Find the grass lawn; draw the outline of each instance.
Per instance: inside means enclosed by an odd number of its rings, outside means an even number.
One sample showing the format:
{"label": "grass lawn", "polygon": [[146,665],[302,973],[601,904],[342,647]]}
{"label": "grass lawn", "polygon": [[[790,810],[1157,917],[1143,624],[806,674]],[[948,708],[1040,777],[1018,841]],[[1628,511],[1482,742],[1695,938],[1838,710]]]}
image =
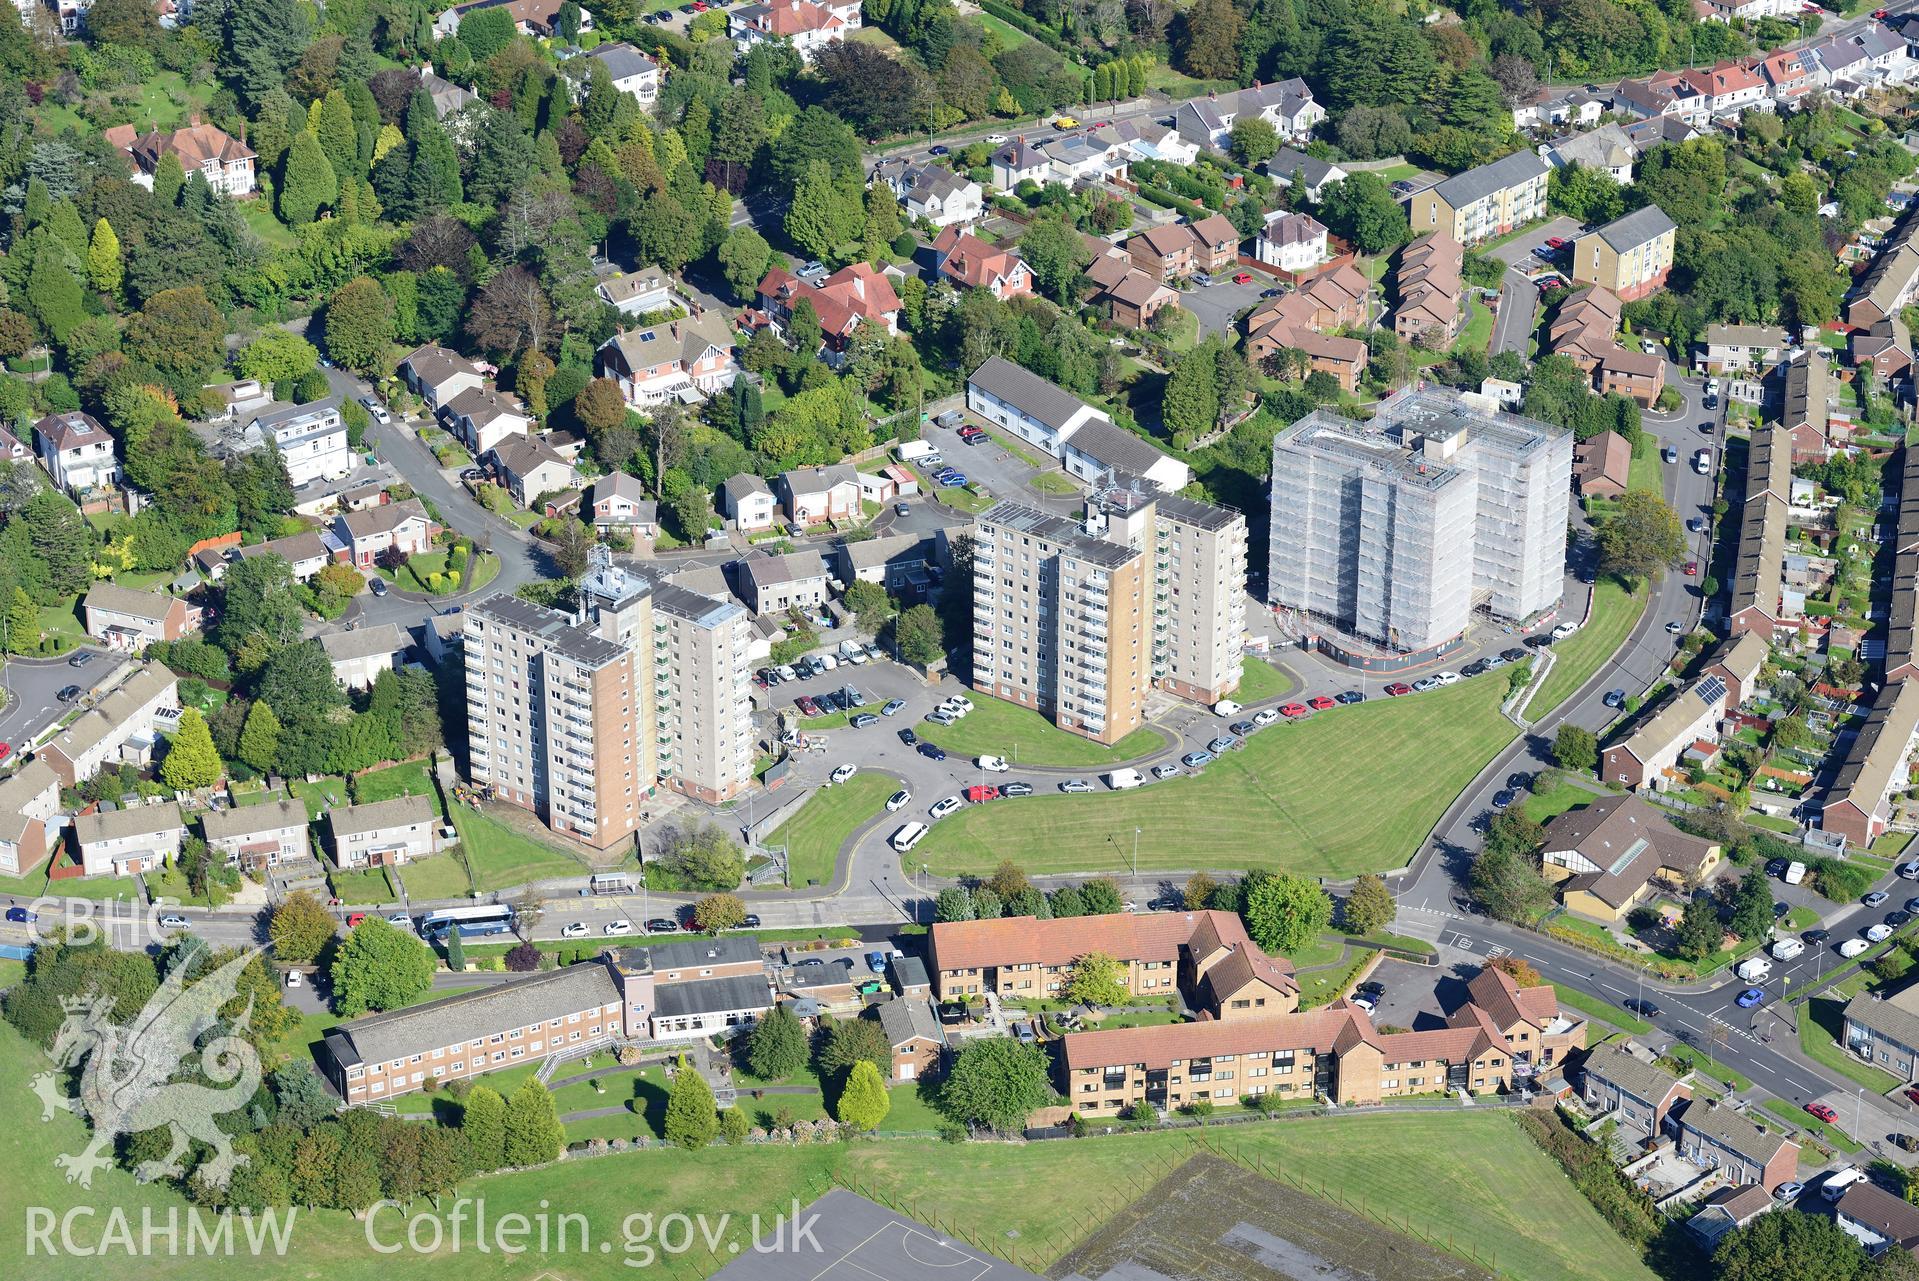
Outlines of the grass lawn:
{"label": "grass lawn", "polygon": [[103,902],[126,902],[137,903],[141,901],[139,886],[135,878],[128,876],[96,876],[61,880],[53,889],[60,895]]}
{"label": "grass lawn", "polygon": [[1659,446],[1656,438],[1647,435],[1642,438],[1639,448],[1635,450],[1630,461],[1628,489],[1635,491],[1641,491],[1659,495],[1663,494],[1662,465],[1659,454]]}
{"label": "grass lawn", "polygon": [[271,249],[286,249],[296,247],[299,243],[297,235],[274,215],[268,202],[263,200],[240,201],[240,207],[243,220],[251,231]]}
{"label": "grass lawn", "polygon": [[398,902],[398,896],[382,868],[368,868],[357,870],[329,869],[328,879],[336,896],[349,905],[390,904]]}
{"label": "grass lawn", "polygon": [[1506,683],[1494,677],[1471,680],[1414,698],[1374,701],[1318,714],[1304,722],[1271,726],[1199,773],[1116,795],[1042,795],[1013,804],[973,807],[938,824],[915,852],[941,876],[989,871],[1009,857],[1030,873],[1077,871],[1113,872],[1130,866],[1135,831],[1141,868],[1274,868],[1302,874],[1346,875],[1404,865],[1466,782],[1517,733],[1497,711]]}
{"label": "grass lawn", "polygon": [[38,623],[44,635],[50,638],[57,637],[63,642],[58,648],[63,649],[84,643],[87,637],[77,613],[78,595],[64,598],[55,604],[39,606]]}
{"label": "grass lawn", "polygon": [[[430,582],[433,574],[446,572],[449,567],[449,556],[446,550],[417,554],[409,558],[395,575],[395,580],[402,588],[424,592],[433,592]],[[439,594],[473,591],[491,581],[499,572],[500,564],[498,556],[490,552],[475,554],[472,575],[456,585],[443,584]],[[464,569],[465,557],[452,560],[452,569]]]}
{"label": "grass lawn", "polygon": [[1644,1035],[1652,1030],[1651,1024],[1608,1002],[1567,986],[1555,983],[1553,987],[1560,1003],[1593,1018],[1634,1035]]}
{"label": "grass lawn", "polygon": [[1596,794],[1587,789],[1570,784],[1563,783],[1549,793],[1528,795],[1522,805],[1526,816],[1536,822],[1543,823],[1558,815],[1587,805],[1597,798]]}
{"label": "grass lawn", "polygon": [[[1199,1150],[1191,1132],[1169,1132],[1075,1142],[947,1145],[926,1141],[648,1151],[597,1159],[588,1178],[574,1162],[468,1181],[460,1192],[487,1198],[489,1215],[538,1212],[540,1202],[584,1215],[592,1238],[618,1243],[621,1223],[637,1204],[657,1216],[704,1213],[724,1234],[716,1255],[661,1256],[648,1273],[683,1281],[709,1276],[733,1255],[727,1241],[744,1242],[755,1210],[767,1221],[795,1197],[805,1204],[837,1181],[884,1194],[922,1220],[965,1233],[1033,1270],[1046,1271],[1089,1231],[1140,1193],[1142,1184]],[[1223,1137],[1223,1153],[1404,1218],[1424,1233],[1497,1259],[1501,1272],[1524,1281],[1650,1281],[1651,1274],[1546,1157],[1503,1115],[1467,1110],[1428,1115],[1376,1115],[1244,1127]],[[285,1257],[236,1251],[219,1269],[235,1281],[276,1281],[290,1275],[326,1276],[330,1281],[384,1281],[395,1264],[369,1248],[365,1224],[340,1211],[300,1212]],[[50,1154],[79,1151],[85,1141],[85,1122],[62,1110],[44,1125],[33,1092],[14,1088],[0,1099],[0,1156],[14,1173],[14,1203],[64,1208],[81,1203]],[[618,1248],[515,1256],[469,1249],[408,1256],[407,1270],[418,1277],[497,1281],[554,1269],[580,1281],[605,1281],[633,1275]],[[185,1208],[182,1197],[166,1184],[141,1184],[116,1167],[99,1173],[85,1204],[115,1207],[137,1223],[144,1208],[161,1221]],[[142,1281],[200,1281],[207,1269],[203,1258],[161,1250],[140,1261]],[[96,1281],[102,1264],[94,1257],[61,1252],[34,1260],[34,1281]],[[23,1082],[48,1066],[44,1055],[9,1028],[0,1029],[0,1071]],[[0,1216],[0,1258],[26,1258],[25,1216]],[[315,1040],[332,1017],[311,1016],[300,1031]],[[105,1239],[82,1221],[75,1229],[88,1243]],[[912,1105],[895,1095],[896,1117]]]}
{"label": "grass lawn", "polygon": [[998,38],[1003,48],[1009,50],[1023,44],[1031,42],[1032,38],[1021,30],[990,14],[982,12],[974,15],[974,20],[985,30]]}
{"label": "grass lawn", "polygon": [[1484,353],[1488,346],[1493,325],[1493,314],[1489,306],[1475,296],[1471,299],[1472,315],[1453,349],[1454,352],[1473,351]]}
{"label": "grass lawn", "polygon": [[1814,997],[1799,1004],[1797,1018],[1800,1048],[1813,1061],[1877,1093],[1886,1093],[1902,1083],[1893,1075],[1863,1062],[1844,1050],[1838,1042],[1843,1035],[1843,1001],[1822,997]]}
{"label": "grass lawn", "polygon": [[1233,699],[1244,704],[1262,702],[1281,697],[1297,688],[1296,684],[1278,669],[1261,659],[1249,656],[1243,659],[1241,681]]}
{"label": "grass lawn", "polygon": [[465,867],[454,853],[443,853],[406,864],[399,873],[410,900],[437,900],[463,898],[470,894],[470,881]]}
{"label": "grass lawn", "polygon": [[789,875],[794,886],[831,883],[838,851],[855,828],[882,811],[886,801],[899,787],[899,780],[888,774],[860,772],[844,783],[817,791],[800,810],[765,839],[767,845],[784,845],[788,850]]}
{"label": "grass lawn", "polygon": [[1147,754],[1165,743],[1156,731],[1143,727],[1109,747],[1052,726],[1040,713],[973,691],[966,692],[975,709],[950,727],[924,722],[914,727],[918,736],[958,755],[1002,755],[1015,765],[1096,766],[1115,764]]}
{"label": "grass lawn", "polygon": [[410,795],[421,795],[433,798],[437,805],[437,792],[433,785],[425,761],[413,761],[357,775],[354,786],[359,803],[364,804]]}
{"label": "grass lawn", "polygon": [[1032,452],[1006,433],[987,427],[987,434],[996,445],[1019,458],[1029,466],[1038,471],[1048,465]]}
{"label": "grass lawn", "polygon": [[1644,586],[1632,594],[1612,578],[1604,578],[1596,585],[1591,618],[1577,633],[1556,645],[1554,666],[1528,704],[1524,715],[1535,719],[1547,714],[1575,692],[1619,650],[1644,609],[1648,597]]}
{"label": "grass lawn", "polygon": [[288,785],[293,794],[306,802],[309,820],[317,819],[332,808],[351,804],[345,778],[338,776],[324,776],[317,782],[293,781]]}
{"label": "grass lawn", "polygon": [[487,891],[537,880],[582,875],[586,868],[566,851],[531,839],[465,805],[455,805],[452,816],[476,889]]}
{"label": "grass lawn", "polygon": [[0,876],[0,895],[16,899],[30,899],[38,897],[46,892],[48,882],[46,864],[42,863],[41,867],[23,876],[15,877]]}
{"label": "grass lawn", "polygon": [[1034,489],[1040,492],[1054,494],[1070,494],[1079,492],[1081,487],[1073,478],[1062,472],[1046,472],[1032,478],[1028,483]]}
{"label": "grass lawn", "polygon": [[1774,1098],[1766,1100],[1763,1108],[1791,1128],[1805,1130],[1827,1147],[1849,1154],[1861,1152],[1862,1146],[1837,1127],[1814,1117],[1789,1101]]}

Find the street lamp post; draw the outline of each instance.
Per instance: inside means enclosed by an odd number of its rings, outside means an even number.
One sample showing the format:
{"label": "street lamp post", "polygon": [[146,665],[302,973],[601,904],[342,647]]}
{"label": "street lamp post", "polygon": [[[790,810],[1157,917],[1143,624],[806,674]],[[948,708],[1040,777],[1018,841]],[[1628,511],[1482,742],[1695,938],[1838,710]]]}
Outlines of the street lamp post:
{"label": "street lamp post", "polygon": [[1132,859],[1132,875],[1135,880],[1137,879],[1137,852],[1138,840],[1142,829],[1136,826],[1134,836]]}

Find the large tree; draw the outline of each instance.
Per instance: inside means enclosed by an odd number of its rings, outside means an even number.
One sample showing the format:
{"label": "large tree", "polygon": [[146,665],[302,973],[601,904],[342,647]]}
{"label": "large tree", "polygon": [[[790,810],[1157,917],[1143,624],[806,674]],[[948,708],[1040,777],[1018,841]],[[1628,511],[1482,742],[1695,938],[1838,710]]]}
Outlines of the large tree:
{"label": "large tree", "polygon": [[1175,42],[1176,67],[1195,78],[1211,80],[1237,79],[1240,69],[1239,39],[1243,24],[1241,14],[1229,0],[1199,0],[1178,21]]}
{"label": "large tree", "polygon": [[1064,989],[1064,995],[1075,1002],[1095,1006],[1117,1006],[1125,1003],[1132,996],[1125,980],[1125,969],[1114,956],[1100,952],[1090,952],[1074,958]]}
{"label": "large tree", "polygon": [[309,963],[316,959],[335,934],[335,920],[315,894],[306,890],[295,890],[274,907],[269,921],[268,934],[273,945],[275,958],[283,964],[298,965]]}
{"label": "large tree", "polygon": [[665,1110],[663,1132],[666,1142],[691,1150],[709,1146],[718,1135],[719,1125],[715,1101],[710,1086],[683,1054],[678,1060]]}
{"label": "large tree", "polygon": [[461,1131],[466,1145],[469,1171],[476,1173],[498,1169],[505,1161],[505,1123],[506,1107],[504,1099],[489,1085],[475,1086],[464,1103],[461,1118]]}
{"label": "large tree", "polygon": [[288,152],[279,193],[279,212],[283,221],[296,227],[311,223],[322,209],[332,207],[340,197],[339,178],[315,133],[310,129],[302,129],[293,139]]}
{"label": "large tree", "polygon": [[1379,876],[1370,873],[1359,876],[1344,905],[1343,916],[1345,927],[1358,935],[1368,935],[1391,924],[1396,914],[1396,906],[1393,896]]}
{"label": "large tree", "polygon": [[[1872,1281],[1904,1274],[1886,1272],[1882,1263],[1860,1248],[1859,1242],[1829,1217],[1789,1211],[1762,1215],[1722,1238],[1711,1260],[1717,1281]],[[1895,1246],[1891,1254],[1904,1254],[1903,1249]]]}
{"label": "large tree", "polygon": [[1623,495],[1614,511],[1601,522],[1597,534],[1603,571],[1623,579],[1657,579],[1686,553],[1685,533],[1677,513],[1656,493],[1634,490]]}
{"label": "large tree", "polygon": [[939,1095],[940,1109],[958,1122],[981,1125],[999,1134],[1018,1134],[1033,1111],[1050,1103],[1055,1096],[1050,1084],[1047,1057],[1035,1046],[1025,1045],[1009,1037],[990,1037],[971,1040],[959,1051]]}
{"label": "large tree", "polygon": [[197,708],[188,707],[181,714],[179,724],[160,766],[160,779],[167,787],[180,791],[189,791],[212,786],[222,775],[224,768],[215,747],[205,718]]}
{"label": "large tree", "polygon": [[129,319],[124,342],[125,353],[160,370],[178,391],[197,391],[226,357],[223,343],[226,321],[199,285],[191,285],[162,291],[149,297],[141,311]]}
{"label": "large tree", "polygon": [[380,917],[370,916],[352,930],[337,951],[330,970],[331,983],[340,1012],[350,1017],[369,1012],[397,1009],[415,1001],[430,989],[436,964],[431,950],[412,933],[401,931]]}
{"label": "large tree", "polygon": [[805,1066],[807,1059],[806,1033],[786,1002],[774,1005],[755,1025],[746,1039],[745,1062],[753,1075],[767,1081],[782,1081]]}
{"label": "large tree", "polygon": [[1304,877],[1282,874],[1263,879],[1246,894],[1242,912],[1250,934],[1265,951],[1289,954],[1308,944],[1329,926],[1332,914],[1332,900],[1317,883]]}
{"label": "large tree", "polygon": [[310,9],[296,0],[234,0],[226,6],[226,64],[232,69],[243,96],[250,103],[258,104],[268,91],[282,86],[288,71],[297,63],[309,44],[311,30]]}
{"label": "large tree", "polygon": [[344,367],[363,373],[379,367],[388,344],[395,338],[395,318],[392,300],[374,279],[362,275],[340,287],[329,300],[325,312],[325,336],[329,354]]}
{"label": "large tree", "polygon": [[1062,305],[1077,299],[1083,272],[1093,257],[1081,233],[1061,218],[1041,216],[1032,222],[1019,241],[1020,255],[1026,260],[1041,293]]}
{"label": "large tree", "polygon": [[862,1060],[853,1066],[837,1100],[836,1113],[837,1119],[859,1131],[873,1131],[884,1120],[890,1108],[890,1100],[883,1075],[870,1061]]}
{"label": "large tree", "polygon": [[876,1019],[863,1017],[833,1021],[824,1029],[816,1055],[816,1066],[822,1080],[839,1080],[859,1062],[866,1061],[885,1071],[890,1071],[892,1060],[892,1048],[885,1031]]}
{"label": "large tree", "polygon": [[222,580],[223,594],[221,614],[213,637],[229,655],[236,654],[251,635],[261,632],[270,646],[287,645],[298,638],[302,627],[302,614],[295,594],[291,564],[277,553],[242,559],[228,568]]}
{"label": "large tree", "polygon": [[519,1086],[507,1102],[504,1118],[504,1163],[509,1166],[524,1167],[552,1161],[560,1155],[565,1146],[565,1129],[559,1118],[554,1099],[544,1083],[536,1079],[529,1079]]}

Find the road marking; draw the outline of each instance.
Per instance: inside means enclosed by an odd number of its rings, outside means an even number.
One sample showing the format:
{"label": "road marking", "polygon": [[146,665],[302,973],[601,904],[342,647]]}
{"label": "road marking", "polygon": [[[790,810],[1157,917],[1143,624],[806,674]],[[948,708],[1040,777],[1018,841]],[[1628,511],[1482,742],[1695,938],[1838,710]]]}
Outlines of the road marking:
{"label": "road marking", "polygon": [[1611,985],[1602,983],[1601,985],[1605,990],[1616,993],[1622,996],[1628,995],[1624,990]]}
{"label": "road marking", "polygon": [[1488,948],[1486,955],[1489,959],[1496,958],[1509,954],[1510,950],[1503,946],[1496,945]]}

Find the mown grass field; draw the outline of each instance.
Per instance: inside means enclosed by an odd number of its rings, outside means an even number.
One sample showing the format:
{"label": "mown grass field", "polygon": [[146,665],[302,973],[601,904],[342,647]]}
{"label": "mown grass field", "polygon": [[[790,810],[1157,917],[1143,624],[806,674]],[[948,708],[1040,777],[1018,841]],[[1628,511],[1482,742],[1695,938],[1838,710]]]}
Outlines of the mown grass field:
{"label": "mown grass field", "polygon": [[1199,773],[1118,794],[1046,795],[976,806],[937,824],[914,855],[939,875],[987,873],[1007,857],[1029,872],[1116,872],[1130,867],[1136,828],[1141,869],[1262,867],[1338,877],[1404,865],[1442,812],[1472,776],[1516,735],[1516,728],[1497,713],[1506,685],[1497,675],[1402,699],[1380,699],[1269,727]]}
{"label": "mown grass field", "polygon": [[[928,1140],[802,1146],[656,1150],[469,1180],[459,1191],[486,1200],[487,1217],[564,1211],[585,1216],[591,1248],[572,1252],[507,1253],[452,1247],[450,1232],[433,1253],[398,1255],[408,1276],[486,1281],[552,1274],[587,1281],[631,1277],[621,1226],[632,1212],[705,1214],[721,1236],[716,1250],[661,1257],[646,1273],[686,1281],[709,1276],[734,1256],[727,1244],[750,1239],[750,1218],[808,1202],[837,1182],[885,1195],[921,1219],[966,1236],[1032,1270],[1043,1272],[1165,1170],[1199,1149],[1191,1131],[1024,1145],[947,1145]],[[1524,1281],[1650,1281],[1651,1273],[1505,1115],[1456,1109],[1432,1115],[1375,1115],[1264,1124],[1217,1135],[1224,1156],[1285,1171],[1290,1179],[1410,1220],[1425,1235],[1496,1258],[1501,1272]],[[118,1168],[101,1171],[87,1191],[67,1183],[51,1158],[84,1145],[84,1121],[61,1111],[46,1125],[28,1081],[47,1066],[43,1055],[9,1029],[0,1029],[0,1066],[11,1085],[0,1091],[0,1156],[12,1172],[11,1199],[18,1206],[96,1207],[95,1218],[76,1220],[77,1243],[98,1241],[110,1207],[138,1225],[143,1208],[163,1221],[185,1201],[168,1186],[139,1184]],[[285,1255],[223,1257],[217,1271],[235,1281],[325,1277],[328,1281],[385,1281],[397,1260],[368,1246],[367,1225],[340,1212],[301,1212]],[[26,1264],[25,1214],[0,1215],[0,1260],[37,1281],[98,1281],[102,1259],[43,1253]],[[138,1260],[142,1281],[200,1281],[208,1262],[183,1251]],[[390,1213],[375,1224],[381,1241],[405,1238],[405,1217]],[[409,1214],[432,1213],[422,1201]]]}
{"label": "mown grass field", "polygon": [[1548,713],[1573,694],[1620,649],[1646,606],[1648,594],[1643,584],[1637,592],[1629,592],[1614,579],[1603,578],[1596,586],[1591,618],[1577,633],[1556,645],[1554,667],[1526,706],[1525,715],[1535,719]]}
{"label": "mown grass field", "polygon": [[837,853],[846,839],[860,824],[882,812],[887,799],[899,788],[899,780],[890,774],[862,772],[842,784],[818,790],[796,814],[764,839],[768,846],[787,846],[789,875],[794,886],[803,887],[813,882],[823,886],[831,884]]}
{"label": "mown grass field", "polygon": [[1057,728],[1038,712],[975,692],[966,692],[975,709],[951,727],[922,721],[913,726],[918,736],[954,754],[967,756],[996,755],[1005,757],[1016,766],[1102,766],[1116,764],[1145,755],[1165,743],[1161,735],[1149,728],[1141,728],[1109,747]]}

